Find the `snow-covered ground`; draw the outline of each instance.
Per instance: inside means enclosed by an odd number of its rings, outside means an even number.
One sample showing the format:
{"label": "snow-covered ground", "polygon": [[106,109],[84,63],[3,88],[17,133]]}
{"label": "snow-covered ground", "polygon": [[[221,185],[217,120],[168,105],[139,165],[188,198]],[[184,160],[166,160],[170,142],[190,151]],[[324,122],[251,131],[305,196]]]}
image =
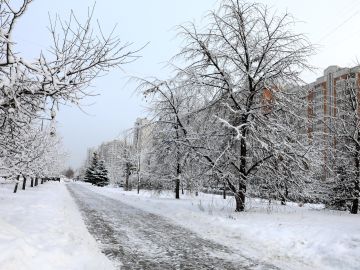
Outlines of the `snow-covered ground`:
{"label": "snow-covered ground", "polygon": [[164,216],[176,223],[192,230],[204,237],[228,246],[249,257],[259,258],[285,269],[360,269],[360,215],[351,215],[344,212],[324,210],[321,205],[305,205],[301,207],[295,204],[284,206],[269,203],[257,199],[249,200],[247,212],[241,213],[234,213],[234,200],[230,196],[226,201],[217,195],[201,194],[197,197],[190,195],[182,196],[182,200],[174,200],[171,193],[156,194],[152,192],[142,191],[138,196],[135,191],[126,192],[118,188],[99,188],[84,184],[91,190],[153,213]]}
{"label": "snow-covered ground", "polygon": [[58,182],[48,182],[33,188],[28,187],[26,191],[19,189],[17,194],[12,193],[13,185],[5,184],[0,184],[0,270],[6,270],[82,270],[114,269],[112,263],[101,253],[97,244],[87,230],[79,212],[65,185]]}
{"label": "snow-covered ground", "polygon": [[[143,191],[138,196],[135,191],[127,192],[117,188],[99,188],[80,183],[86,187],[96,192],[150,212],[167,217],[173,222],[194,231],[203,237],[225,245],[246,256],[260,259],[276,265],[284,269],[360,269],[360,215],[353,215],[343,212],[324,210],[321,205],[305,205],[301,207],[295,204],[284,206],[276,204],[269,205],[264,201],[252,199],[248,201],[248,210],[243,213],[234,213],[234,202],[231,196],[225,201],[219,195],[201,194],[197,197],[190,195],[184,195],[181,200],[174,200],[172,193],[157,194]],[[19,190],[17,194],[12,193],[13,185],[0,184],[0,270],[45,269],[95,269],[114,269],[112,263],[101,253],[97,244],[86,228],[77,208],[64,183],[50,182],[35,188],[29,188],[25,191]]]}

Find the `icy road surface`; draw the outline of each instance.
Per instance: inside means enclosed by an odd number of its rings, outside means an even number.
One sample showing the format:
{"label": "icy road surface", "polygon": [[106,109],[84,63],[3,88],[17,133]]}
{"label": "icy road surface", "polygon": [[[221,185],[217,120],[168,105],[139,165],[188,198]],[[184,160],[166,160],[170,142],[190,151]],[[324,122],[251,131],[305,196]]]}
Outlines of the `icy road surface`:
{"label": "icy road surface", "polygon": [[116,263],[122,269],[128,270],[143,269],[149,270],[156,269],[197,269],[222,269],[277,269],[276,267],[256,262],[238,254],[234,254],[229,248],[201,238],[191,231],[175,225],[164,218],[135,208],[113,199],[94,193],[82,185],[68,184],[67,187],[74,198],[84,218],[86,224],[90,232],[100,244],[102,251]]}

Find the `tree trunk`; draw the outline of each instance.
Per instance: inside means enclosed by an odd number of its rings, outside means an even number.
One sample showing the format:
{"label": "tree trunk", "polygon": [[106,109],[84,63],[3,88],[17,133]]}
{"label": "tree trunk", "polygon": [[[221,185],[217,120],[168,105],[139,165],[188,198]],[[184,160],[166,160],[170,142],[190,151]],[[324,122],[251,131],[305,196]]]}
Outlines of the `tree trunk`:
{"label": "tree trunk", "polygon": [[20,175],[17,176],[17,181],[14,188],[14,193],[16,193],[18,188],[19,181],[20,177]]}
{"label": "tree trunk", "polygon": [[[245,200],[246,186],[246,182],[247,174],[246,169],[247,147],[245,137],[246,139],[246,127],[243,127],[241,131],[242,136],[240,140],[240,173],[239,186],[239,190],[235,193],[236,207],[235,211],[237,212],[241,212],[245,210]],[[242,125],[247,123],[247,116],[243,114],[241,121]],[[249,83],[251,83],[250,80]]]}
{"label": "tree trunk", "polygon": [[176,199],[180,199],[180,175],[181,171],[180,169],[180,165],[178,162],[177,167],[176,177],[175,188],[175,197]]}
{"label": "tree trunk", "polygon": [[25,190],[26,186],[26,182],[27,180],[25,176],[23,176],[23,181],[22,190]]}
{"label": "tree trunk", "polygon": [[238,212],[241,212],[245,210],[245,195],[242,191],[238,191],[240,192],[235,193],[236,206],[236,210],[234,211]]}
{"label": "tree trunk", "polygon": [[351,213],[352,214],[356,214],[358,213],[359,203],[360,188],[360,184],[358,178],[355,182],[355,186],[354,190],[355,188],[354,195],[355,197],[352,202]]}
{"label": "tree trunk", "polygon": [[[176,155],[177,163],[176,172],[175,189],[175,199],[180,199],[180,184],[181,170],[180,159],[181,161],[180,155],[179,146],[177,146],[176,151]],[[177,140],[181,139],[180,138],[179,129],[179,123],[176,126],[175,124],[176,136]],[[179,122],[177,117],[176,118],[176,122]]]}
{"label": "tree trunk", "polygon": [[141,181],[140,176],[140,168],[141,164],[140,157],[138,159],[138,163],[137,178],[138,178],[137,181],[137,194],[139,194],[140,190],[140,179]]}
{"label": "tree trunk", "polygon": [[357,214],[358,212],[359,202],[359,198],[355,198],[352,203],[351,212],[351,214]]}
{"label": "tree trunk", "polygon": [[31,178],[31,183],[30,187],[34,187],[34,180],[32,176]]}
{"label": "tree trunk", "polygon": [[352,202],[352,205],[350,213],[353,214],[357,214],[358,212],[359,205],[360,187],[360,144],[359,146],[360,138],[360,131],[357,131],[357,140],[355,158],[356,174],[356,178],[354,182],[354,189],[353,194],[354,198]]}
{"label": "tree trunk", "polygon": [[35,186],[39,185],[38,184],[38,178],[36,176],[35,181]]}
{"label": "tree trunk", "polygon": [[126,163],[126,171],[125,186],[125,191],[129,191],[129,184],[130,168],[130,164],[128,163]]}
{"label": "tree trunk", "polygon": [[224,181],[223,192],[223,199],[226,199],[226,184]]}
{"label": "tree trunk", "polygon": [[140,175],[138,171],[137,175],[137,179],[138,177],[137,182],[137,194],[139,194],[140,190]]}
{"label": "tree trunk", "polygon": [[15,184],[14,193],[16,193],[17,192],[18,186],[19,183],[17,183]]}
{"label": "tree trunk", "polygon": [[175,188],[175,197],[176,199],[180,199],[180,179],[178,178],[176,179]]}
{"label": "tree trunk", "polygon": [[41,178],[41,184],[45,183],[44,182],[44,178]]}
{"label": "tree trunk", "polygon": [[288,197],[288,188],[286,182],[285,184],[285,190],[283,195],[280,196],[282,196],[281,201],[281,205],[286,205],[286,200]]}

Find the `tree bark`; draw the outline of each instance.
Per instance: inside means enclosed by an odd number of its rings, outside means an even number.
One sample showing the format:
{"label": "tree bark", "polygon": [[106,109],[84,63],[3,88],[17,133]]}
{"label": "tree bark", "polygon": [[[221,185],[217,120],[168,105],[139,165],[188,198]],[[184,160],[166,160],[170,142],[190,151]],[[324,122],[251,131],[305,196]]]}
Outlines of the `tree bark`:
{"label": "tree bark", "polygon": [[355,197],[352,202],[352,206],[350,212],[352,214],[356,214],[358,213],[359,205],[360,186],[359,181],[357,178],[355,182],[355,186],[354,197]]}
{"label": "tree bark", "polygon": [[31,183],[30,187],[34,187],[34,180],[32,176],[31,178]]}
{"label": "tree bark", "polygon": [[[245,203],[246,185],[242,182],[245,182],[246,178],[244,173],[240,180],[239,181],[239,190],[235,193],[236,207],[235,212],[241,212],[245,210]],[[243,170],[242,168],[244,163],[244,167],[245,165],[245,161],[240,167],[240,172],[244,171],[245,173],[245,166]]]}
{"label": "tree bark", "polygon": [[125,191],[129,191],[129,183],[130,169],[130,165],[127,161],[126,166],[126,171],[125,186]]}
{"label": "tree bark", "polygon": [[226,199],[226,187],[227,187],[225,182],[224,181],[223,192],[223,199]]}
{"label": "tree bark", "polygon": [[18,186],[19,183],[17,183],[15,184],[14,193],[16,193],[17,192]]}
{"label": "tree bark", "polygon": [[180,173],[181,173],[180,169],[180,165],[178,162],[177,167],[176,177],[175,188],[175,197],[176,199],[180,199]]}
{"label": "tree bark", "polygon": [[[360,147],[359,142],[356,146],[355,160],[356,172],[356,178],[354,182],[354,189],[353,196],[355,197],[352,202],[352,206],[350,212],[352,214],[357,214],[358,212],[359,205],[360,187],[360,179],[359,181],[360,175]],[[357,135],[357,141],[360,142],[360,133],[358,130]]]}
{"label": "tree bark", "polygon": [[20,177],[20,175],[17,176],[17,181],[14,188],[14,192],[12,193],[16,193],[18,188],[19,181]]}
{"label": "tree bark", "polygon": [[139,194],[140,190],[140,176],[138,171],[137,179],[138,177],[137,182],[137,194]]}
{"label": "tree bark", "polygon": [[[246,168],[246,164],[247,150],[246,139],[245,141],[247,130],[246,132],[246,127],[243,127],[241,131],[242,136],[240,140],[240,171],[239,188],[238,192],[235,193],[236,207],[236,212],[241,212],[245,210],[245,204],[246,182],[247,175]],[[241,122],[243,125],[247,123],[247,117],[246,115],[242,115]],[[249,83],[251,83],[250,80]],[[251,86],[250,89],[252,89]]]}
{"label": "tree bark", "polygon": [[35,181],[35,186],[39,185],[38,184],[38,178],[36,176]]}
{"label": "tree bark", "polygon": [[241,212],[245,210],[245,193],[243,191],[239,190],[236,194],[235,192],[236,208],[235,212]]}
{"label": "tree bark", "polygon": [[281,205],[286,205],[286,200],[288,197],[288,192],[289,194],[287,185],[285,182],[285,190],[283,195],[282,196],[281,201]]}
{"label": "tree bark", "polygon": [[22,190],[25,190],[26,186],[26,182],[27,180],[25,176],[23,176],[23,181]]}
{"label": "tree bark", "polygon": [[140,164],[141,160],[140,162],[140,157],[139,155],[138,162],[137,177],[137,194],[139,194],[140,190],[140,180],[141,182],[140,175],[140,171],[141,167],[140,169],[141,163]]}
{"label": "tree bark", "polygon": [[176,179],[175,188],[175,197],[176,199],[180,199],[180,179],[178,178]]}
{"label": "tree bark", "polygon": [[359,203],[359,198],[355,198],[352,203],[351,212],[351,214],[356,214],[358,213]]}

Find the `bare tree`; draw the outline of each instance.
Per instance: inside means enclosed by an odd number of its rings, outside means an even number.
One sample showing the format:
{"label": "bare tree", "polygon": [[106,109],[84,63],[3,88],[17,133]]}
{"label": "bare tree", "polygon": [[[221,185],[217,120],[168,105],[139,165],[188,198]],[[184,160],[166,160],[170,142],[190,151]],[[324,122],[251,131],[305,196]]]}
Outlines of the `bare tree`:
{"label": "bare tree", "polygon": [[47,104],[70,103],[78,105],[80,99],[90,94],[88,87],[95,78],[107,72],[111,69],[127,63],[137,58],[136,52],[129,49],[130,43],[123,43],[112,33],[106,36],[101,30],[95,31],[92,27],[93,8],[89,10],[88,17],[82,24],[72,12],[68,20],[64,21],[58,17],[52,20],[49,28],[53,43],[48,53],[40,52],[39,57],[32,61],[26,61],[18,52],[14,51],[15,42],[12,38],[16,23],[26,11],[32,1],[24,0],[19,8],[9,1],[1,1],[0,7],[1,29],[0,75],[1,79],[1,101],[0,105],[1,117],[1,130],[4,131],[8,125],[12,127],[25,124],[39,117],[39,113],[45,111]]}
{"label": "bare tree", "polygon": [[[156,156],[151,164],[157,168],[153,171],[158,179],[167,179],[174,183],[175,196],[176,200],[180,198],[180,191],[185,170],[185,165],[191,154],[192,147],[190,147],[190,143],[192,134],[189,134],[190,126],[185,119],[188,117],[189,109],[193,109],[194,96],[190,93],[183,91],[184,81],[175,79],[166,81],[156,79],[152,80],[141,80],[138,90],[142,92],[151,101],[151,111],[154,117],[152,131],[152,156]],[[163,180],[161,186],[169,186]]]}
{"label": "bare tree", "polygon": [[352,214],[357,214],[359,208],[360,186],[360,115],[359,99],[360,97],[359,75],[358,71],[355,70],[348,75],[336,81],[336,90],[337,98],[336,102],[335,113],[329,126],[327,126],[330,132],[326,136],[326,140],[331,141],[332,156],[328,157],[329,169],[332,169],[332,181],[329,181],[331,190],[329,200],[329,204],[339,209],[347,209],[348,204]]}
{"label": "bare tree", "polygon": [[[31,5],[32,0],[12,1],[0,1],[0,22],[1,26],[0,39],[0,159],[6,159],[12,151],[16,151],[16,147],[20,147],[17,141],[21,142],[24,133],[29,129],[33,129],[37,119],[54,120],[56,110],[59,104],[70,103],[79,106],[81,99],[92,94],[89,90],[89,86],[97,77],[105,74],[113,68],[117,68],[138,58],[137,52],[130,49],[131,44],[121,42],[120,38],[115,35],[113,30],[108,36],[104,33],[98,23],[98,30],[92,27],[93,9],[89,9],[87,19],[81,23],[72,12],[67,20],[63,20],[57,16],[51,20],[49,29],[52,40],[52,45],[47,52],[40,52],[38,57],[33,60],[27,60],[18,52],[14,50],[16,42],[13,38],[13,33],[17,22],[25,13]],[[52,135],[55,131],[49,130]]]}
{"label": "bare tree", "polygon": [[189,65],[180,71],[187,76],[190,85],[201,91],[209,100],[208,105],[221,103],[227,112],[222,115],[216,115],[225,130],[232,131],[232,135],[227,137],[227,141],[223,145],[223,150],[220,156],[216,158],[210,151],[202,151],[202,155],[213,168],[223,175],[236,198],[236,211],[243,211],[245,207],[245,197],[249,183],[261,174],[270,173],[267,177],[276,177],[281,171],[272,168],[270,161],[285,159],[290,161],[301,170],[306,170],[305,160],[307,149],[303,147],[298,139],[299,134],[293,127],[279,120],[284,114],[289,113],[295,117],[294,110],[289,104],[289,95],[294,95],[287,90],[291,88],[298,91],[298,97],[305,96],[305,91],[298,87],[300,80],[299,75],[304,69],[308,69],[307,59],[313,52],[313,48],[303,34],[295,34],[291,28],[294,22],[289,14],[277,15],[265,5],[234,0],[226,0],[221,3],[219,10],[209,13],[209,24],[205,29],[201,30],[194,25],[181,27],[186,44],[181,52],[177,57],[181,57],[188,61]]}

